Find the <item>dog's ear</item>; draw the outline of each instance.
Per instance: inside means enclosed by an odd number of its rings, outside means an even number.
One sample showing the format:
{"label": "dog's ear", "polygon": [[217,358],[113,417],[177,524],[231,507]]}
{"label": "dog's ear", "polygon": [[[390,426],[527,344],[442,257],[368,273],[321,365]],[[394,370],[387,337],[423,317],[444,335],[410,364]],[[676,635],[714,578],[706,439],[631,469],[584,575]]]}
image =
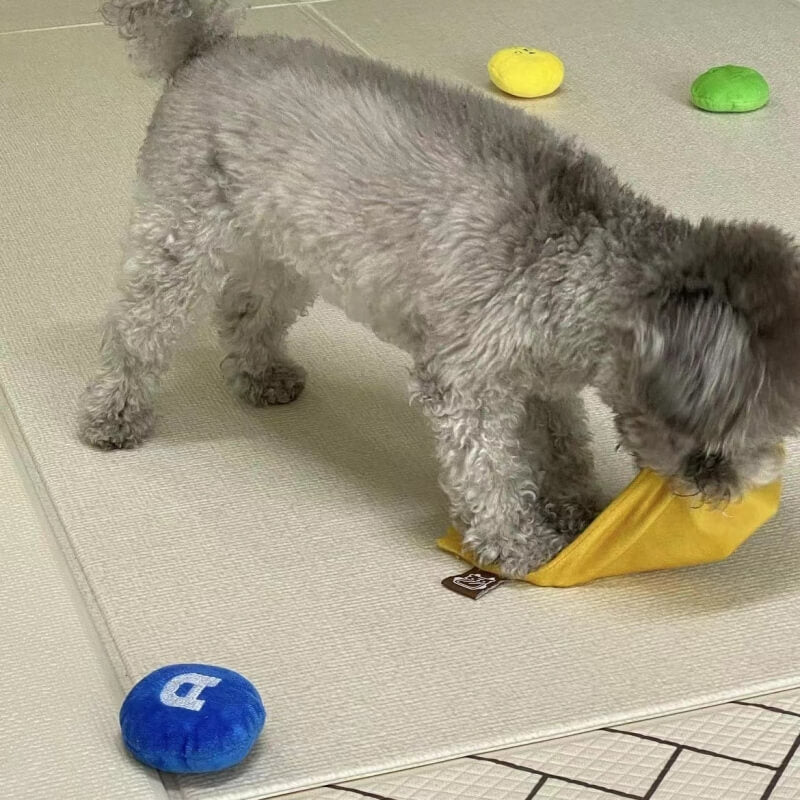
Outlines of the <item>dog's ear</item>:
{"label": "dog's ear", "polygon": [[675,429],[698,436],[705,441],[722,440],[729,429],[745,411],[759,388],[761,377],[747,320],[724,299],[704,291],[673,292],[651,303],[634,325],[634,378],[648,408]]}

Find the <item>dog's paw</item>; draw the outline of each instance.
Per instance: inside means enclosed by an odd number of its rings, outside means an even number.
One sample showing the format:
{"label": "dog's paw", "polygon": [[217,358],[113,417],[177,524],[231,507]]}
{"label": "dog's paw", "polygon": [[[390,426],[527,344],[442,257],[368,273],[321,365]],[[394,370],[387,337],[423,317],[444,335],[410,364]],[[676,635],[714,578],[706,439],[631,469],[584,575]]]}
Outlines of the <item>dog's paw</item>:
{"label": "dog's paw", "polygon": [[569,543],[579,536],[594,520],[600,512],[601,504],[593,497],[585,498],[557,498],[539,503],[539,516],[545,525],[555,531]]}
{"label": "dog's paw", "polygon": [[305,386],[306,374],[304,369],[298,365],[288,362],[277,362],[265,370],[256,374],[235,369],[234,359],[227,359],[223,364],[223,371],[232,389],[240,398],[257,407],[268,405],[287,404],[299,397]]}
{"label": "dog's paw", "polygon": [[494,566],[504,575],[511,578],[521,578],[545,564],[569,543],[566,537],[540,520],[537,524],[515,529],[493,530],[472,526],[463,534],[463,547],[474,555],[479,564],[483,566]]}
{"label": "dog's paw", "polygon": [[100,449],[128,449],[139,445],[151,432],[154,420],[154,415],[148,399],[144,392],[136,391],[123,383],[111,383],[100,380],[87,388],[81,400],[81,408],[79,418],[79,435],[84,442]]}

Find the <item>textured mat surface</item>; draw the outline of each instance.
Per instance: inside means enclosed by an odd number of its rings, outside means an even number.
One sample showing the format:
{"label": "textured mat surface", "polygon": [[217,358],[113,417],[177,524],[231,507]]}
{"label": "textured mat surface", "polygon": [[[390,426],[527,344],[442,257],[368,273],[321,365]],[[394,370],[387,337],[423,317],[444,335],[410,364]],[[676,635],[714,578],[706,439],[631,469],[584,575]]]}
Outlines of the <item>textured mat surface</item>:
{"label": "textured mat surface", "polygon": [[[93,367],[99,317],[110,293],[135,156],[157,90],[133,77],[118,41],[106,30],[92,27],[6,36],[0,50],[2,104],[15,114],[0,143],[5,179],[0,225],[6,237],[0,252],[0,378],[11,405],[10,417],[41,478],[43,499],[55,512],[64,546],[124,683],[170,661],[208,660],[239,669],[259,685],[272,716],[253,758],[232,773],[173,784],[186,798],[256,798],[784,688],[799,683],[798,548],[798,450],[792,452],[783,512],[726,564],[695,570],[618,580],[568,592],[505,586],[476,605],[441,589],[439,579],[459,566],[433,545],[446,523],[427,431],[405,402],[405,360],[322,306],[295,331],[292,347],[312,378],[304,399],[291,407],[257,411],[240,406],[221,385],[216,344],[203,329],[190,343],[163,387],[157,436],[137,453],[101,454],[84,449],[73,437],[74,398]],[[637,18],[639,4],[600,2],[577,30],[572,20],[586,16],[584,3],[561,4],[557,14],[544,4],[462,2],[446,21],[423,17],[421,4],[338,0],[324,6],[258,11],[248,25],[319,37],[483,85],[482,63],[491,49],[525,38],[561,53],[569,67],[564,91],[535,107],[558,125],[583,135],[641,187],[684,212],[759,216],[799,231],[795,195],[800,170],[791,144],[798,104],[789,87],[799,61],[790,31],[800,23],[800,9],[774,0],[766,9],[728,3],[649,5],[648,19]],[[710,64],[735,58],[762,69],[772,82],[775,100],[756,117],[711,117],[689,108],[677,89]],[[613,456],[607,418],[597,413],[598,444],[608,492],[620,488],[631,472]],[[683,20],[692,9],[716,23],[697,33]],[[771,51],[760,51],[767,24]]]}

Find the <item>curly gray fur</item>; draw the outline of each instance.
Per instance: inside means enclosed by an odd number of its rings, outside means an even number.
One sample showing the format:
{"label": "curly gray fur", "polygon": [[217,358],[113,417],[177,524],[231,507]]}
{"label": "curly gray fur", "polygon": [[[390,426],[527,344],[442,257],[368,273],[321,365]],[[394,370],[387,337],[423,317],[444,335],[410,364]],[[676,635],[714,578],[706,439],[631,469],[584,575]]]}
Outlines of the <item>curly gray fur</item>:
{"label": "curly gray fur", "polygon": [[170,78],[179,67],[233,33],[239,15],[231,9],[229,0],[110,0],[102,6],[101,12],[107,24],[118,28],[119,34],[130,42],[132,56],[139,71],[145,76]]}
{"label": "curly gray fur", "polygon": [[579,390],[593,385],[614,412],[622,443],[639,463],[672,478],[678,489],[722,503],[776,476],[781,466],[780,442],[800,425],[800,257],[790,237],[768,226],[746,223],[688,222],[630,191],[600,160],[530,115],[464,88],[454,88],[310,42],[277,37],[231,38],[224,4],[117,1],[115,18],[154,73],[173,76],[158,105],[140,155],[137,206],[130,228],[120,297],[109,313],[100,372],[84,394],[80,433],[92,445],[109,448],[137,445],[152,428],[155,386],[197,300],[210,292],[217,297],[220,334],[228,351],[222,370],[236,392],[254,404],[289,402],[302,391],[306,374],[286,353],[286,332],[318,294],[413,356],[411,395],[433,427],[444,489],[466,543],[483,562],[497,562],[507,574],[522,574],[549,559],[584,529],[600,507]]}

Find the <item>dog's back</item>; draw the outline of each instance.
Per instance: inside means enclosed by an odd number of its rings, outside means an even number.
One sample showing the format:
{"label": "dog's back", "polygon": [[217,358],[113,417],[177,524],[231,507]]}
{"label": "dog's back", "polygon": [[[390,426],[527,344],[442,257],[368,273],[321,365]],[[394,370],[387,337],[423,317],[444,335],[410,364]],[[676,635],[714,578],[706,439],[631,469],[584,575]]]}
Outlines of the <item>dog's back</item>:
{"label": "dog's back", "polygon": [[540,564],[581,531],[598,506],[577,391],[591,384],[614,410],[620,437],[639,462],[716,502],[773,478],[781,464],[780,440],[800,424],[800,262],[791,238],[767,226],[710,222],[695,226],[628,190],[601,162],[530,115],[471,90],[442,84],[316,44],[273,37],[235,38],[227,3],[210,0],[112,0],[107,14],[132,41],[139,67],[168,81],[140,155],[140,194],[131,228],[122,296],[108,317],[101,371],[83,398],[82,437],[100,447],[128,447],[142,440],[152,425],[153,390],[196,301],[214,293],[227,356],[222,367],[236,392],[254,404],[290,402],[301,393],[306,375],[286,354],[285,334],[318,292],[413,356],[412,394],[434,426],[443,482],[468,547],[484,562],[499,561],[504,570],[519,575]]}

